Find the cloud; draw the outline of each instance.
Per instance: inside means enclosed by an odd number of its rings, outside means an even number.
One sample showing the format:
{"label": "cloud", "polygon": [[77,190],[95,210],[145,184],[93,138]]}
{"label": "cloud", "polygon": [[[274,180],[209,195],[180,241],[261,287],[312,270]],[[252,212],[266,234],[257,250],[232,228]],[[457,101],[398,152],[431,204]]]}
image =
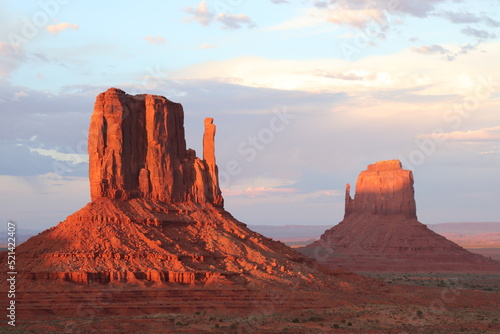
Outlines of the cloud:
{"label": "cloud", "polygon": [[472,51],[476,50],[478,44],[474,45],[470,44],[468,44],[461,46],[457,46],[456,51],[452,52],[451,50],[447,49],[442,46],[438,45],[434,45],[417,47],[411,47],[412,52],[422,54],[430,55],[435,54],[439,54],[443,55],[442,59],[449,61],[455,61],[458,55],[463,55],[467,54]]}
{"label": "cloud", "polygon": [[281,193],[293,193],[297,191],[296,189],[292,188],[275,188],[262,186],[260,187],[256,187],[254,188],[250,187],[243,190],[222,189],[224,196],[241,196],[253,198],[258,197],[274,194]]}
{"label": "cloud", "polygon": [[78,30],[79,28],[80,27],[76,24],[72,24],[64,22],[59,23],[54,25],[48,25],[46,28],[46,29],[49,33],[53,35],[57,35],[59,33],[69,29]]}
{"label": "cloud", "polygon": [[455,12],[451,11],[444,11],[438,15],[448,20],[451,22],[457,24],[483,23],[489,26],[496,27],[500,27],[500,22],[493,19],[484,13],[482,13],[479,15],[472,13],[468,11]]}
{"label": "cloud", "polygon": [[30,96],[25,92],[23,91],[19,91],[14,94],[14,98],[12,99],[17,100],[19,100],[21,98]]}
{"label": "cloud", "polygon": [[[484,141],[500,141],[500,125],[495,127],[491,127],[474,130],[464,131],[455,131],[441,134],[440,137],[442,140],[455,141],[465,141],[469,142]],[[421,136],[428,139],[433,136],[429,134]]]}
{"label": "cloud", "polygon": [[331,79],[348,80],[360,81],[365,80],[365,78],[369,79],[373,79],[374,78],[373,74],[369,73],[368,75],[364,74],[356,74],[356,73],[352,71],[341,73],[335,73],[327,72],[319,70],[315,70],[313,74],[322,77]]}
{"label": "cloud", "polygon": [[314,0],[313,2],[313,6],[317,8],[327,8],[328,6],[328,2],[324,1],[322,1]]}
{"label": "cloud", "polygon": [[85,163],[89,162],[87,154],[69,153],[60,152],[55,149],[51,149],[33,148],[29,147],[30,152],[36,152],[42,156],[46,156],[50,157],[55,160],[65,162],[70,162],[74,164]]}
{"label": "cloud", "polygon": [[500,22],[493,19],[485,15],[484,17],[483,15],[483,21],[488,25],[492,27],[500,27]]}
{"label": "cloud", "polygon": [[448,11],[444,11],[440,16],[441,16],[447,19],[453,23],[459,24],[466,23],[477,23],[482,21],[482,18],[473,13],[467,11],[457,12]]}
{"label": "cloud", "polygon": [[327,19],[328,22],[336,24],[352,26],[361,29],[366,27],[369,23],[374,21],[380,23],[383,27],[387,26],[387,18],[384,12],[380,10],[374,8],[354,9],[346,8],[342,8],[338,10],[333,10],[329,12]]}
{"label": "cloud", "polygon": [[271,0],[272,3],[277,4],[290,3],[289,1],[285,0]]}
{"label": "cloud", "polygon": [[5,77],[7,78],[25,62],[27,57],[26,56],[23,48],[19,45],[14,45],[0,42],[0,77]]}
{"label": "cloud", "polygon": [[154,36],[156,37],[151,36],[147,36],[146,35],[145,40],[152,44],[158,45],[165,44],[166,40],[163,37],[159,36]]}
{"label": "cloud", "polygon": [[201,24],[203,26],[208,26],[213,21],[215,17],[215,13],[211,12],[209,9],[206,1],[202,1],[198,6],[199,7],[188,7],[185,11],[188,13],[192,14],[192,17],[188,18],[187,21],[190,22],[194,20]]}
{"label": "cloud", "polygon": [[496,38],[496,35],[485,30],[476,29],[469,26],[461,30],[464,34],[471,36],[476,37],[480,39],[492,39]]}
{"label": "cloud", "polygon": [[192,14],[192,16],[185,19],[186,22],[196,21],[203,26],[207,26],[214,22],[218,22],[222,24],[222,29],[229,29],[227,30],[239,29],[246,25],[248,28],[252,28],[256,26],[254,22],[247,15],[241,14],[234,14],[222,13],[217,15],[209,9],[206,1],[202,1],[197,7],[188,7],[185,11],[188,13]]}
{"label": "cloud", "polygon": [[439,45],[429,45],[431,46],[412,47],[412,51],[416,53],[425,54],[446,54],[450,53],[450,51]]}
{"label": "cloud", "polygon": [[313,8],[309,8],[311,9],[306,10],[299,16],[290,19],[268,28],[265,30],[274,31],[279,31],[300,29],[317,26],[322,24],[326,21],[325,18],[325,14],[320,10]]}
{"label": "cloud", "polygon": [[239,29],[246,25],[248,28],[252,28],[256,26],[254,22],[251,19],[251,18],[246,15],[242,14],[231,14],[223,13],[218,15],[217,16],[216,21],[217,21],[223,24],[223,29]]}
{"label": "cloud", "polygon": [[[387,63],[394,62],[407,69],[412,65],[403,61],[415,58],[417,62],[419,57],[409,54],[400,55],[401,60],[393,59],[389,60],[383,64],[378,62],[383,62],[381,58],[372,59],[356,63],[352,63],[339,59],[290,60],[281,59],[275,60],[256,57],[241,57],[219,62],[209,62],[186,68],[176,74],[191,78],[204,79],[212,78],[219,81],[230,82],[253,87],[264,87],[285,90],[302,90],[312,92],[336,92],[347,91],[351,93],[358,91],[367,91],[379,88],[386,88],[398,86],[402,88],[406,88],[426,84],[430,82],[425,76],[408,72],[387,68]],[[340,79],[335,82],[331,79]]]}
{"label": "cloud", "polygon": [[415,17],[423,18],[428,16],[435,11],[437,4],[446,2],[446,0],[422,0],[418,1],[412,0],[386,1],[387,0],[354,1],[350,0],[322,1],[315,0],[312,5],[316,8],[327,12],[327,21],[335,24],[352,26],[358,28],[364,28],[371,23],[376,22],[384,29],[388,27],[388,17],[395,14],[400,15],[407,15]]}

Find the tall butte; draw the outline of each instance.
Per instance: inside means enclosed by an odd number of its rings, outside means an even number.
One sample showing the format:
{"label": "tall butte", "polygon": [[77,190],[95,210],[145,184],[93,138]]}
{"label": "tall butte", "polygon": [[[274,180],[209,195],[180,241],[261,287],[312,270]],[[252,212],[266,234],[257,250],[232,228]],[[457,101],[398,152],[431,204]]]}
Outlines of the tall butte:
{"label": "tall butte", "polygon": [[257,286],[272,284],[320,287],[331,283],[330,279],[309,266],[306,257],[281,243],[267,238],[249,229],[223,209],[223,200],[219,186],[214,148],[215,126],[211,118],[206,119],[203,140],[203,159],[197,158],[195,151],[186,148],[182,105],[170,101],[164,97],[152,95],[129,95],[118,89],[112,88],[97,97],[90,125],[88,150],[91,202],[59,224],[31,238],[16,249],[17,269],[24,281],[62,281],[85,284],[96,283],[125,283],[132,282],[204,284],[211,283]]}
{"label": "tall butte", "polygon": [[209,203],[222,207],[224,202],[219,188],[214,149],[215,126],[211,118],[205,119],[205,133],[203,141],[203,160],[197,159],[195,151],[186,148],[183,120],[184,116],[182,106],[161,96],[149,95],[130,96],[118,89],[112,88],[97,97],[94,112],[91,119],[89,134],[89,174],[92,201],[103,197],[120,200],[139,198],[168,203],[188,202]]}
{"label": "tall butte", "polygon": [[413,183],[414,185],[413,172],[403,169],[399,160],[388,160],[369,165],[367,170],[361,172],[357,180],[354,199],[350,194],[350,184],[346,187],[344,219],[337,225],[324,232],[320,239],[305,247],[298,250],[302,253],[315,258],[328,267],[340,267],[357,272],[379,272],[383,271],[402,272],[500,272],[500,263],[470,252],[430,230],[417,220]]}

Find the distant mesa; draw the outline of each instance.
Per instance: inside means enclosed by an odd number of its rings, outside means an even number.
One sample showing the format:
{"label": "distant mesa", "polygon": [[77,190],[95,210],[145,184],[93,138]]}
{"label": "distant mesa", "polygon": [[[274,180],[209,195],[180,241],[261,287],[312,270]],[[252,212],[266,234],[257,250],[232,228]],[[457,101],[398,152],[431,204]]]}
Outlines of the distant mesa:
{"label": "distant mesa", "polygon": [[112,88],[97,96],[90,124],[88,149],[91,202],[59,224],[31,238],[17,248],[17,269],[24,281],[62,281],[85,284],[102,283],[231,284],[249,286],[268,284],[321,286],[330,282],[329,278],[307,265],[307,258],[283,244],[253,232],[223,209],[223,200],[219,186],[214,143],[216,129],[212,118],[205,119],[205,132],[203,138],[203,159],[197,158],[195,151],[186,148],[183,107],[161,96],[151,95],[129,95],[120,89]]}
{"label": "distant mesa", "polygon": [[369,165],[367,170],[361,172],[357,179],[355,197],[351,197],[349,183],[346,187],[344,219],[337,225],[324,232],[320,239],[305,247],[297,249],[304,254],[315,258],[328,267],[340,267],[357,272],[469,272],[500,272],[500,263],[470,252],[432,231],[417,220],[414,192],[414,179],[411,171],[403,169],[400,160],[388,160]]}

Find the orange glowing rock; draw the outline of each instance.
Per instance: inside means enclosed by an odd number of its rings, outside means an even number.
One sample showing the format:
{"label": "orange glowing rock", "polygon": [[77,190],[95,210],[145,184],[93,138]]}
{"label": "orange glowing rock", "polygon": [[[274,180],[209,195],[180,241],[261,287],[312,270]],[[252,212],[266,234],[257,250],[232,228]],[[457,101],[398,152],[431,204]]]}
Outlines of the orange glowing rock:
{"label": "orange glowing rock", "polygon": [[86,284],[97,283],[126,283],[135,282],[202,284],[230,284],[247,285],[272,284],[322,286],[328,279],[311,282],[307,275],[323,276],[307,264],[307,260],[303,255],[280,243],[253,232],[223,209],[223,199],[219,188],[214,141],[216,129],[212,118],[206,118],[203,142],[203,160],[197,158],[194,150],[186,149],[182,106],[161,96],[151,95],[129,95],[119,89],[111,88],[97,97],[89,131],[89,175],[92,202],[70,216],[63,222],[33,237],[17,248],[18,268],[23,278],[38,281],[55,280]]}
{"label": "orange glowing rock", "polygon": [[315,258],[330,268],[342,268],[359,272],[381,271],[406,272],[500,272],[500,263],[470,252],[432,231],[417,220],[414,192],[414,181],[412,172],[403,169],[399,160],[388,160],[369,165],[367,170],[361,172],[357,180],[355,196],[351,199],[349,183],[346,188],[344,219],[337,225],[326,231],[319,240],[303,248],[297,249],[302,253]]}

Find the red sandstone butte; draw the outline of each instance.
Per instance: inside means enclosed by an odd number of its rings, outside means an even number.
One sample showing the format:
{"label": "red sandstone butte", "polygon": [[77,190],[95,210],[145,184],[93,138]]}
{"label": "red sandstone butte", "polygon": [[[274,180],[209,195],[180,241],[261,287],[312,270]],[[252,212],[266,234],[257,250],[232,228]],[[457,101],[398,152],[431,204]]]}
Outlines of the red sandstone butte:
{"label": "red sandstone butte", "polygon": [[432,231],[417,220],[414,192],[414,181],[412,172],[403,169],[399,160],[388,160],[369,165],[367,170],[361,172],[357,180],[355,197],[351,199],[349,183],[347,184],[345,202],[345,217],[339,224],[324,232],[320,239],[305,247],[298,249],[302,253],[315,258],[327,267],[348,269],[357,272],[479,272],[500,272],[500,263],[470,252]]}
{"label": "red sandstone butte", "polygon": [[197,158],[194,150],[187,150],[183,125],[184,114],[182,106],[161,96],[149,95],[141,95],[131,96],[120,90],[112,88],[97,97],[90,125],[88,146],[89,154],[89,174],[92,200],[104,197],[120,200],[139,198],[150,199],[157,202],[186,202],[211,203],[217,206],[223,206],[223,201],[217,181],[214,147],[215,126],[210,118],[205,121],[204,152],[204,161]]}
{"label": "red sandstone butte", "polygon": [[203,160],[197,158],[194,151],[185,147],[183,107],[161,96],[151,95],[129,95],[118,89],[112,88],[97,97],[90,125],[88,150],[91,202],[59,224],[31,238],[17,248],[17,268],[24,281],[48,281],[55,280],[86,284],[97,283],[164,283],[261,285],[268,284],[321,287],[330,282],[329,278],[307,265],[306,257],[285,245],[253,232],[223,209],[223,200],[218,182],[214,140],[216,129],[211,118],[205,119],[205,133],[203,137]]}

